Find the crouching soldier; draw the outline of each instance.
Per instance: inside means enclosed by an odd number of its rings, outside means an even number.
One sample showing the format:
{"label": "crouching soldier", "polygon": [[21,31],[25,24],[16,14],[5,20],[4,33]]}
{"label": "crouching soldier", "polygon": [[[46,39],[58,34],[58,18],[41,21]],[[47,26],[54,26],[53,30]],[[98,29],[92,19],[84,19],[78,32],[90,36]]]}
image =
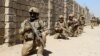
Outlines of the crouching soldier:
{"label": "crouching soldier", "polygon": [[24,38],[24,43],[22,49],[22,54],[21,52],[22,56],[29,56],[30,54],[35,52],[37,47],[38,47],[37,54],[37,56],[43,56],[43,52],[46,40],[46,38],[42,36],[42,32],[41,32],[43,27],[42,26],[41,22],[39,20],[39,12],[37,8],[33,7],[29,9],[30,18],[27,19],[22,22],[21,27],[19,32]]}
{"label": "crouching soldier", "polygon": [[55,39],[61,38],[65,39],[69,39],[68,36],[68,30],[66,29],[66,25],[65,25],[63,16],[61,15],[60,15],[58,20],[55,24],[55,29],[56,35]]}
{"label": "crouching soldier", "polygon": [[75,36],[75,38],[78,34],[78,29],[79,23],[78,18],[77,20],[74,16],[74,14],[70,14],[69,17],[68,22],[67,20],[69,30],[70,32],[70,36],[73,37]]}
{"label": "crouching soldier", "polygon": [[85,24],[85,17],[84,16],[80,16],[79,21],[78,33],[81,34],[83,31]]}

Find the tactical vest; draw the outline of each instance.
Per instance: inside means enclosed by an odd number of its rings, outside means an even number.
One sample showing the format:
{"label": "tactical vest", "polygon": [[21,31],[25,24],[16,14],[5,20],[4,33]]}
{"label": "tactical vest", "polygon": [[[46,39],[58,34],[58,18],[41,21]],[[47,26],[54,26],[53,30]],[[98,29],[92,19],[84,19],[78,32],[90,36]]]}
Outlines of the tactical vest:
{"label": "tactical vest", "polygon": [[[28,30],[25,31],[24,37],[27,39],[28,38],[34,39],[36,37],[35,32],[33,32],[31,27],[28,22],[29,21],[26,21],[24,27],[24,28]],[[41,26],[39,21],[38,20],[34,20],[36,21],[31,22],[32,27],[34,27],[36,29],[37,33],[37,35],[38,33],[40,37],[41,35]],[[33,33],[34,33],[34,34],[33,35]]]}

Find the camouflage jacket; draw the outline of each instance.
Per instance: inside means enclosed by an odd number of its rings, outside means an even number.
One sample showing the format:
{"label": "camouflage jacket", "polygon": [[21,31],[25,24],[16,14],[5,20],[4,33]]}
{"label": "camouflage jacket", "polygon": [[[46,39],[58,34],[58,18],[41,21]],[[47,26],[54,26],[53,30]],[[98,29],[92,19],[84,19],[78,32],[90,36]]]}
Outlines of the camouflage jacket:
{"label": "camouflage jacket", "polygon": [[80,25],[85,25],[85,18],[84,21],[81,17],[79,20]]}
{"label": "camouflage jacket", "polygon": [[55,23],[55,29],[57,32],[61,32],[66,30],[66,26],[64,22],[62,23],[60,23],[59,21]]}
{"label": "camouflage jacket", "polygon": [[[36,37],[35,33],[33,34],[31,27],[28,22],[28,20],[24,20],[21,25],[21,27],[19,31],[19,32],[25,39],[29,38],[34,39],[34,37]],[[43,23],[41,21],[37,20],[34,20],[36,21],[30,22],[33,28],[34,27],[38,32],[36,33],[38,33],[40,37],[42,35]]]}
{"label": "camouflage jacket", "polygon": [[96,22],[96,19],[91,19],[90,22],[93,23],[91,22]]}
{"label": "camouflage jacket", "polygon": [[74,20],[69,20],[67,21],[68,25],[68,27],[71,26],[71,27],[78,26],[79,25],[79,21],[76,19],[72,19]]}

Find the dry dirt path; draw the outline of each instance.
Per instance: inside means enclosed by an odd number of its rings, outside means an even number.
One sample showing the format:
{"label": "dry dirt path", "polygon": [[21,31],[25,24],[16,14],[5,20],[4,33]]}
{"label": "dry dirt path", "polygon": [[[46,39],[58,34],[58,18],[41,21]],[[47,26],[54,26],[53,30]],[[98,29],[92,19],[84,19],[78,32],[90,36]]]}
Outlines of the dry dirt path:
{"label": "dry dirt path", "polygon": [[[55,36],[51,36],[49,37],[48,35],[47,39],[47,43],[45,49],[45,56],[100,56],[100,25],[99,27],[95,27],[95,29],[91,29],[89,26],[85,27],[84,32],[84,33],[78,37],[70,37],[70,40],[57,39],[59,40],[52,38]],[[19,45],[18,45],[11,47],[4,47],[0,46],[0,56],[20,56],[20,52],[22,47],[22,44]],[[35,56],[37,55],[32,55]]]}

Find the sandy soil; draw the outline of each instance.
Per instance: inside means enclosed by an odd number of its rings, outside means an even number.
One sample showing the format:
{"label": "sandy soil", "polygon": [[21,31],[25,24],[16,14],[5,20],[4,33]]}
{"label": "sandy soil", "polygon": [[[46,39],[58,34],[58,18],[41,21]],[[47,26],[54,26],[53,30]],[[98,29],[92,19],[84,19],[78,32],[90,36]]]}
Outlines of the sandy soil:
{"label": "sandy soil", "polygon": [[[90,26],[87,26],[86,28],[85,26],[84,33],[78,37],[70,37],[69,36],[70,40],[58,39],[59,40],[52,38],[55,36],[49,36],[47,37],[47,41],[45,49],[45,56],[100,56],[100,25],[99,27],[95,27],[95,29],[91,29]],[[18,45],[17,45],[10,47],[6,47],[0,46],[0,56],[21,56],[21,52],[22,44]],[[35,55],[37,54],[33,55],[33,56],[37,56]]]}

